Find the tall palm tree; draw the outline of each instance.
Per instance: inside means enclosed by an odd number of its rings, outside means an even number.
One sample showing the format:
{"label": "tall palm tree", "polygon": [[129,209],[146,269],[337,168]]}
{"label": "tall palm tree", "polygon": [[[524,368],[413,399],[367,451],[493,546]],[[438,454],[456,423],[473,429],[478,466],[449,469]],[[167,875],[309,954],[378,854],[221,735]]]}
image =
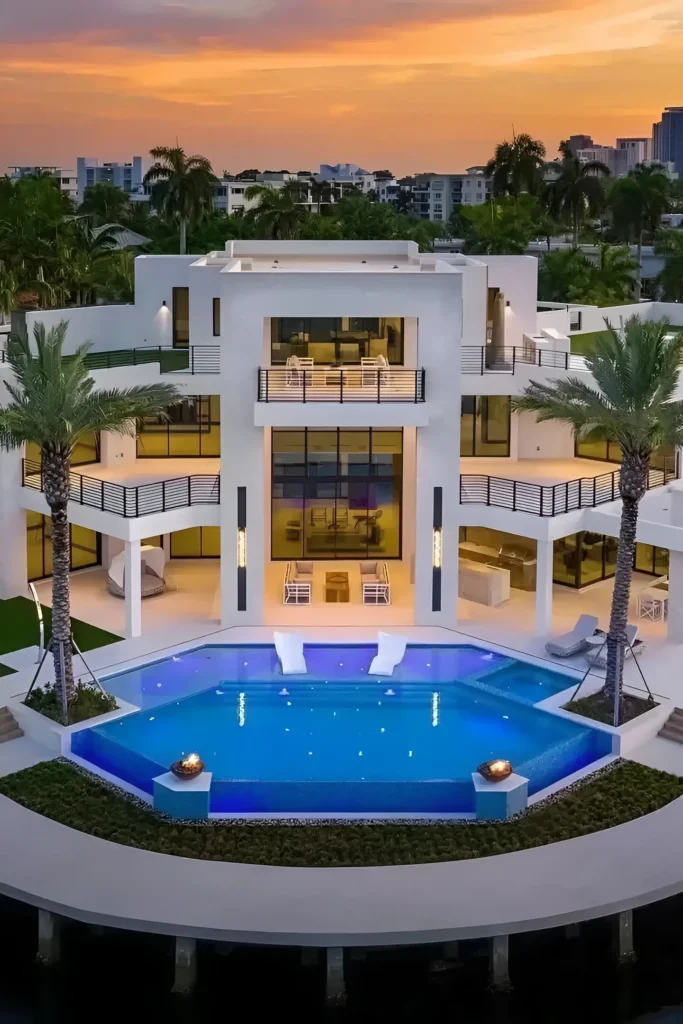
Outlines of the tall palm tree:
{"label": "tall palm tree", "polygon": [[548,195],[549,209],[554,216],[567,218],[571,221],[574,247],[578,247],[580,226],[586,215],[594,218],[598,216],[605,203],[605,190],[601,179],[609,176],[610,172],[608,167],[599,161],[581,162],[573,153],[567,141],[561,141],[559,151],[561,155],[560,174],[548,187]]}
{"label": "tall palm tree", "polygon": [[513,410],[534,412],[539,421],[559,420],[569,424],[578,438],[609,439],[619,442],[622,457],[619,486],[622,503],[618,553],[607,645],[608,654],[605,693],[616,700],[622,694],[623,656],[635,551],[639,504],[647,489],[651,454],[662,444],[680,445],[683,441],[683,402],[672,400],[676,389],[683,350],[683,335],[671,333],[666,322],[644,322],[633,316],[617,331],[607,322],[608,330],[584,356],[594,383],[574,377],[542,384],[534,383],[526,387],[522,396],[512,400]]}
{"label": "tall palm tree", "polygon": [[213,207],[214,189],[217,182],[210,162],[206,157],[199,155],[187,155],[181,146],[157,147],[149,151],[155,162],[145,175],[144,182],[152,184],[152,201],[169,220],[177,221],[180,235],[179,244],[180,254],[186,254],[188,224],[198,222]]}
{"label": "tall palm tree", "polygon": [[602,241],[598,247],[597,263],[595,270],[596,282],[598,289],[602,289],[610,302],[603,303],[616,305],[629,300],[633,289],[637,267],[636,261],[632,259],[628,246],[614,246]]}
{"label": "tall palm tree", "polygon": [[609,192],[608,200],[615,226],[627,240],[634,236],[637,244],[637,254],[636,299],[640,300],[642,285],[642,248],[645,231],[655,233],[659,227],[662,215],[670,209],[671,184],[661,164],[639,164],[629,172],[627,176],[614,182]]}
{"label": "tall palm tree", "polygon": [[91,217],[94,223],[98,225],[106,225],[117,224],[128,215],[130,204],[128,196],[117,186],[112,182],[106,181],[89,186],[85,189],[83,201],[78,210],[79,214]]}
{"label": "tall palm tree", "polygon": [[657,279],[665,301],[683,302],[683,233],[679,230],[664,230],[658,232],[655,238],[655,253],[665,256],[665,264]]}
{"label": "tall palm tree", "polygon": [[512,142],[504,141],[496,146],[494,157],[488,163],[485,172],[487,176],[492,178],[494,195],[502,195],[518,196],[524,192],[537,195],[542,189],[546,150],[542,142],[535,140],[527,133],[513,136]]}
{"label": "tall palm tree", "polygon": [[311,183],[310,189],[312,202],[316,204],[316,213],[321,214],[321,204],[329,204],[335,195],[335,191],[331,183],[325,180],[318,181],[314,179]]}
{"label": "tall palm tree", "polygon": [[[41,322],[34,326],[35,353],[28,339],[12,334],[8,343],[7,358],[14,380],[5,382],[10,401],[0,408],[0,448],[16,449],[28,441],[38,445],[41,451],[42,484],[52,523],[53,561],[52,594],[53,623],[51,643],[55,666],[56,689],[63,701],[70,702],[75,696],[71,640],[69,575],[70,549],[68,502],[70,491],[70,458],[78,440],[93,431],[104,430],[123,435],[135,433],[135,418],[151,415],[164,415],[168,406],[180,400],[175,386],[165,384],[136,386],[123,390],[97,390],[86,366],[87,345],[79,347],[74,354],[67,357],[62,352],[69,323],[64,321],[47,332]],[[64,675],[58,652],[61,643],[64,654]]]}
{"label": "tall palm tree", "polygon": [[252,221],[259,232],[265,237],[278,240],[292,239],[295,235],[297,225],[302,216],[301,202],[303,186],[298,182],[287,182],[282,188],[276,188],[266,183],[248,186],[245,192],[245,198],[249,201],[256,200],[256,204],[245,215],[248,220]]}

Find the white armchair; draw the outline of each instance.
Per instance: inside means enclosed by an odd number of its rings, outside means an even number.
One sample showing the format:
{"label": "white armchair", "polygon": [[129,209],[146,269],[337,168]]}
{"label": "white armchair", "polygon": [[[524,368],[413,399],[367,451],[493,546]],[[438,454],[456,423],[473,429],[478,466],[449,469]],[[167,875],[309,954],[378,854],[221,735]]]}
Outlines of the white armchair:
{"label": "white armchair", "polygon": [[313,573],[313,561],[298,561],[294,563],[290,562],[287,565],[284,582],[284,595],[283,604],[311,605]]}
{"label": "white armchair", "polygon": [[391,601],[389,576],[386,563],[371,561],[361,561],[360,566],[363,604],[372,605],[389,605]]}

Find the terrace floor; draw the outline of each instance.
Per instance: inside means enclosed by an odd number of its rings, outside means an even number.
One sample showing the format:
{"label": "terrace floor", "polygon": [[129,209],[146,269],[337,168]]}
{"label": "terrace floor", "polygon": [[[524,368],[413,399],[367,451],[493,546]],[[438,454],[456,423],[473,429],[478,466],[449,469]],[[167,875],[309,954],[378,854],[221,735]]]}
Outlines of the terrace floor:
{"label": "terrace floor", "polygon": [[533,483],[544,486],[551,486],[584,477],[591,478],[613,472],[619,468],[618,464],[583,458],[551,459],[518,459],[494,457],[463,457],[461,461],[461,474],[484,475]]}
{"label": "terrace floor", "polygon": [[217,475],[220,471],[220,458],[142,458],[122,466],[106,467],[98,463],[73,468],[75,473],[81,473],[85,476],[117,483],[130,487],[196,475]]}

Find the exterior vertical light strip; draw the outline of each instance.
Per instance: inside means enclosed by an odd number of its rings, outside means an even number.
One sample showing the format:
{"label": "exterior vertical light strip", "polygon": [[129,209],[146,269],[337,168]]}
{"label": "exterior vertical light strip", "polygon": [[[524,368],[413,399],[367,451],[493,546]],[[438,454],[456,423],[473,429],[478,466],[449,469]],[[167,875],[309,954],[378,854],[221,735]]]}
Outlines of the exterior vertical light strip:
{"label": "exterior vertical light strip", "polygon": [[237,611],[247,611],[247,570],[246,566],[247,560],[247,494],[246,487],[240,486],[237,490]]}
{"label": "exterior vertical light strip", "polygon": [[442,540],[443,499],[442,494],[442,487],[434,487],[433,504],[433,526],[432,549],[432,612],[441,612],[441,593],[442,559],[443,555]]}

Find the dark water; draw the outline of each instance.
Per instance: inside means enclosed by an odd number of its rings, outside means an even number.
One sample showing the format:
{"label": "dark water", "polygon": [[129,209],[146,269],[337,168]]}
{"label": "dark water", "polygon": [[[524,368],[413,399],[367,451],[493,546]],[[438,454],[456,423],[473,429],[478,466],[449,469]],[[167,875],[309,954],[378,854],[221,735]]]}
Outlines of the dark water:
{"label": "dark water", "polygon": [[108,1021],[192,1024],[196,1022],[271,1021],[290,1020],[299,1024],[333,1019],[342,1022],[421,1021],[466,1024],[578,1024],[622,1022],[683,1024],[683,898],[678,897],[634,912],[634,933],[638,961],[631,967],[616,968],[611,957],[610,922],[600,921],[583,926],[580,939],[569,941],[559,929],[511,939],[510,972],[514,988],[509,996],[493,995],[487,988],[487,945],[483,942],[461,943],[461,963],[451,967],[438,964],[439,948],[426,947],[369,953],[365,959],[348,954],[345,967],[349,1001],[342,1011],[325,1012],[323,965],[302,967],[298,950],[238,949],[225,956],[210,944],[199,944],[199,984],[192,998],[170,996],[173,973],[172,939],[106,931],[99,933],[75,923],[64,930],[62,961],[58,967],[46,969],[35,966],[36,912],[10,900],[0,899],[0,1024],[51,1024],[57,1022],[97,1024]]}

